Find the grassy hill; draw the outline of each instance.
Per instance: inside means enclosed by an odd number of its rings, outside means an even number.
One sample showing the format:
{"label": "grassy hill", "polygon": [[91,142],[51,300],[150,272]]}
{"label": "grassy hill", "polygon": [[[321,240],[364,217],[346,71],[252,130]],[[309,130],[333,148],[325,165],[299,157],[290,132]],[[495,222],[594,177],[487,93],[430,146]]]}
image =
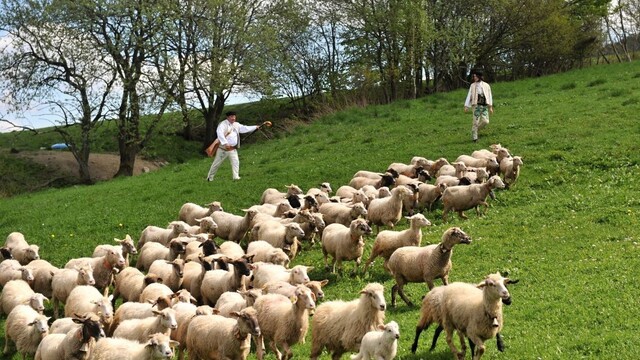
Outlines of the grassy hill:
{"label": "grassy hill", "polygon": [[[467,221],[451,216],[448,224],[441,221],[441,207],[426,215],[434,225],[423,231],[423,245],[438,242],[445,229],[458,225],[474,239],[472,245],[455,247],[450,281],[480,282],[489,272],[504,271],[520,282],[510,288],[514,303],[504,309],[506,353],[498,353],[494,340],[488,341],[485,359],[637,359],[640,354],[636,333],[640,326],[636,277],[639,264],[640,148],[640,61],[629,64],[608,65],[517,82],[492,84],[496,110],[477,145],[470,141],[471,114],[461,112],[466,90],[383,106],[374,106],[337,113],[296,129],[284,138],[243,146],[240,152],[242,181],[232,183],[229,165],[225,162],[214,183],[204,181],[211,159],[189,160],[154,173],[87,186],[17,196],[0,201],[0,235],[20,230],[29,241],[40,245],[42,257],[60,267],[71,257],[89,256],[94,246],[130,234],[136,239],[147,224],[163,226],[176,218],[182,203],[221,201],[225,210],[241,215],[241,210],[258,202],[263,189],[294,183],[306,189],[328,180],[335,190],[360,169],[382,171],[392,162],[408,162],[413,155],[454,160],[457,156],[498,142],[525,160],[520,179],[513,189],[498,192],[486,216],[478,218],[472,210]],[[310,278],[330,280],[325,292],[327,299],[354,299],[367,282],[381,282],[389,296],[393,281],[377,260],[368,276],[348,277],[353,264],[346,262],[344,277],[325,272],[319,245],[305,250],[293,263],[315,266]],[[398,359],[451,359],[451,354],[443,338],[434,352],[427,352],[433,327],[424,333],[416,355],[409,353],[420,309],[400,303],[387,311],[387,320],[397,320],[401,329]],[[425,284],[411,284],[404,289],[416,304],[426,291]],[[306,344],[294,346],[296,359],[309,356],[311,337],[309,332]],[[364,258],[368,258],[373,238],[367,240]],[[398,228],[406,228],[406,220]]]}

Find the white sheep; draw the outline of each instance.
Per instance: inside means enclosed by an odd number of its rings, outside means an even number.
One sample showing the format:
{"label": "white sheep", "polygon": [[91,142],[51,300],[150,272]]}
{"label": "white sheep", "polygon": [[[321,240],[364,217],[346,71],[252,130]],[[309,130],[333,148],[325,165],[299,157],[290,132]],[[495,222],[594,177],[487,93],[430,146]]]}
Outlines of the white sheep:
{"label": "white sheep", "polygon": [[400,231],[385,230],[377,234],[369,258],[366,262],[364,268],[365,274],[369,266],[376,257],[380,256],[384,258],[383,267],[388,271],[387,263],[392,253],[399,248],[405,246],[420,246],[422,238],[422,228],[432,224],[423,214],[417,214],[407,218],[410,224],[410,228]]}
{"label": "white sheep", "polygon": [[154,311],[160,311],[173,306],[173,299],[169,296],[159,296],[156,301],[149,301],[142,303],[131,301],[120,305],[115,312],[112,322],[108,330],[108,335],[112,336],[114,331],[117,329],[121,322],[131,319],[141,319],[154,317]]}
{"label": "white sheep", "polygon": [[48,298],[51,298],[52,294],[52,290],[51,285],[53,275],[52,274],[60,270],[60,269],[56,267],[47,261],[42,259],[38,259],[32,261],[28,264],[24,266],[30,270],[33,275],[33,282],[30,284],[34,291],[42,294]]}
{"label": "white sheep", "polygon": [[428,170],[428,172],[432,177],[436,177],[436,175],[439,170],[442,166],[449,165],[449,163],[447,159],[443,158],[439,158],[433,162],[431,166]]}
{"label": "white sheep", "polygon": [[238,243],[231,241],[226,241],[221,243],[218,247],[217,255],[223,255],[229,258],[237,258],[243,257],[247,254]]}
{"label": "white sheep", "polygon": [[196,219],[197,225],[191,225],[186,232],[190,235],[206,234],[210,234],[215,236],[218,226],[211,216],[207,216],[205,217]]}
{"label": "white sheep", "polygon": [[182,205],[179,211],[178,219],[185,222],[189,225],[197,225],[198,223],[197,219],[204,218],[210,216],[213,212],[218,211],[223,211],[223,209],[220,202],[216,201],[204,205],[204,207],[194,203],[189,202]]}
{"label": "white sheep", "polygon": [[351,222],[361,216],[366,218],[367,214],[367,210],[362,202],[348,204],[342,203],[328,203],[321,206],[319,212],[323,214],[323,219],[326,225],[338,223],[348,227]]}
{"label": "white sheep", "polygon": [[182,360],[184,357],[184,352],[186,349],[186,339],[188,327],[191,321],[195,316],[202,315],[210,315],[217,314],[218,311],[208,306],[201,306],[197,307],[196,305],[189,303],[179,302],[172,307],[176,314],[176,321],[178,325],[176,329],[171,331],[171,339],[178,343],[177,350],[177,359]]}
{"label": "white sheep", "polygon": [[430,169],[434,162],[433,160],[430,160],[424,157],[419,156],[415,156],[411,158],[410,163],[412,165],[416,165],[420,166],[424,169]]}
{"label": "white sheep", "polygon": [[241,210],[245,212],[244,216],[240,216],[222,211],[218,211],[212,214],[211,216],[218,225],[216,232],[216,235],[220,238],[238,243],[242,240],[249,229],[253,218],[257,214],[257,210],[246,209]]}
{"label": "white sheep", "polygon": [[268,204],[276,204],[280,203],[284,199],[288,199],[289,197],[302,195],[303,191],[295,184],[286,185],[287,191],[286,193],[280,191],[274,188],[269,188],[265,190],[261,196],[260,204],[270,203]]}
{"label": "white sheep", "polygon": [[235,318],[229,318],[218,315],[201,315],[193,317],[187,329],[186,344],[190,359],[232,359],[243,360],[247,358],[250,350],[251,336],[260,336],[261,332],[257,319],[255,309],[251,307],[230,314]]}
{"label": "white sheep", "polygon": [[52,289],[52,301],[54,312],[54,318],[57,319],[59,314],[59,303],[65,303],[69,294],[74,287],[80,285],[95,285],[95,280],[93,274],[93,268],[89,265],[83,266],[74,269],[62,269],[56,272],[53,276],[51,285]]}
{"label": "white sheep", "polygon": [[106,255],[108,250],[113,249],[121,252],[125,260],[125,267],[129,266],[130,260],[130,255],[137,255],[137,250],[133,241],[129,234],[126,234],[125,239],[120,239],[114,238],[115,243],[116,241],[120,245],[111,245],[105,244],[96,246],[92,255],[92,257],[100,257]]}
{"label": "white sheep", "polygon": [[200,291],[204,305],[214,306],[221,294],[227,291],[235,291],[242,288],[242,277],[251,275],[252,266],[250,263],[251,258],[246,258],[242,257],[229,261],[228,264],[234,266],[230,266],[228,271],[215,269],[215,270],[207,271],[203,278]]}
{"label": "white sheep", "polygon": [[90,312],[94,312],[99,316],[104,327],[108,329],[113,319],[113,307],[109,299],[98,291],[95,287],[88,285],[80,285],[73,288],[69,294],[65,306],[65,316],[70,317],[76,314],[85,314]]}
{"label": "white sheep", "polygon": [[439,186],[434,185],[430,184],[420,184],[418,188],[418,194],[417,205],[418,209],[422,209],[426,208],[430,211],[432,210],[433,206],[441,197],[442,193],[446,188],[447,186],[443,184]]}
{"label": "white sheep", "polygon": [[162,279],[162,283],[167,286],[173,291],[175,292],[179,290],[181,285],[184,273],[184,260],[180,259],[176,259],[172,261],[162,260],[155,260],[149,268],[149,273],[155,274],[157,276]]}
{"label": "white sheep", "polygon": [[357,219],[352,221],[349,227],[339,224],[331,224],[326,227],[322,235],[322,250],[326,269],[329,269],[328,260],[328,255],[332,256],[332,273],[335,273],[337,267],[342,271],[342,260],[353,260],[357,261],[352,274],[355,274],[360,264],[364,248],[364,241],[363,236],[371,233],[371,228],[364,219]]}
{"label": "white sheep", "polygon": [[30,268],[19,265],[21,264],[16,260],[10,259],[3,261],[0,265],[0,286],[4,287],[6,283],[12,280],[23,280],[30,284],[34,284],[34,276],[33,272]]}
{"label": "white sheep", "polygon": [[44,302],[49,300],[43,295],[32,290],[28,283],[22,280],[12,280],[7,282],[0,294],[0,314],[9,314],[13,309],[19,305],[29,305],[36,311],[41,314],[44,312]]}
{"label": "white sheep", "polygon": [[249,243],[247,249],[247,255],[253,256],[253,262],[266,262],[283,266],[288,267],[290,260],[286,253],[281,248],[277,248],[267,242],[263,240],[257,240]]}
{"label": "white sheep", "polygon": [[117,338],[103,338],[97,341],[92,351],[91,360],[151,360],[172,359],[174,354],[172,348],[178,345],[176,341],[170,340],[169,336],[162,334],[153,334],[147,341],[142,343],[130,340]]}
{"label": "white sheep", "polygon": [[178,237],[169,241],[167,246],[154,242],[147,242],[140,250],[140,254],[136,262],[136,268],[143,271],[148,271],[152,263],[157,260],[161,260],[172,261],[176,259],[181,255],[185,254],[186,250],[186,246],[189,242],[188,240],[182,237]]}
{"label": "white sheep", "polygon": [[326,194],[328,197],[333,191],[329,182],[324,182],[319,185],[319,188],[313,188],[313,187],[308,189],[306,194],[309,195]]}
{"label": "white sheep", "polygon": [[347,185],[342,185],[336,192],[336,197],[345,200],[342,202],[364,202],[366,206],[368,204],[368,200],[362,189],[356,189],[352,187]]}
{"label": "white sheep", "polygon": [[23,360],[26,359],[27,355],[33,356],[36,352],[40,342],[48,333],[48,321],[50,318],[39,313],[28,305],[17,305],[9,314],[5,323],[5,344],[3,353],[8,355],[12,343],[15,344],[17,351],[22,354]]}
{"label": "white sheep", "polygon": [[397,353],[397,341],[400,335],[399,326],[394,320],[385,325],[379,325],[378,329],[373,331],[366,333],[362,339],[359,353],[351,356],[351,360],[390,360],[394,359]]}
{"label": "white sheep", "polygon": [[372,225],[376,225],[378,233],[379,231],[379,226],[388,226],[392,228],[402,217],[403,199],[412,195],[412,191],[402,185],[391,190],[392,195],[390,197],[375,199],[371,201],[367,209],[368,212],[367,219]]}
{"label": "white sheep", "polygon": [[[421,316],[416,327],[416,334],[412,348],[412,353],[416,351],[420,333],[432,323],[436,322],[443,327],[447,335],[447,342],[455,356],[459,358],[464,358],[466,351],[465,338],[468,338],[472,347],[472,355],[474,360],[479,360],[485,350],[484,341],[497,336],[503,325],[502,303],[510,304],[511,300],[509,292],[505,285],[516,282],[502,276],[498,273],[489,275],[479,284],[472,284],[456,282],[435,288],[428,293],[423,300],[421,311]],[[461,349],[459,352],[453,342],[453,331],[458,331],[461,343]]]}
{"label": "white sheep", "polygon": [[289,256],[292,261],[297,253],[299,240],[305,235],[301,227],[298,223],[283,224],[279,222],[268,221],[257,224],[251,229],[251,236],[252,240],[263,240],[278,248],[282,248]]}
{"label": "white sheep", "polygon": [[504,158],[500,163],[500,172],[503,176],[504,183],[507,188],[514,184],[517,180],[519,176],[520,172],[520,168],[523,164],[522,158],[519,156],[515,156],[510,158]]}
{"label": "white sheep", "polygon": [[392,163],[386,168],[395,170],[398,174],[413,178],[417,178],[419,171],[423,169],[423,167],[417,164]]}
{"label": "white sheep", "polygon": [[317,360],[325,347],[331,353],[333,359],[339,359],[343,353],[351,351],[358,351],[363,336],[368,332],[375,329],[380,325],[384,323],[386,304],[384,297],[384,289],[382,285],[377,283],[368,283],[360,293],[359,298],[348,302],[340,301],[329,301],[318,306],[312,319],[312,341],[310,359]]}
{"label": "white sheep", "polygon": [[127,267],[115,276],[115,283],[113,295],[113,304],[121,295],[123,299],[123,302],[132,301],[138,301],[144,288],[148,285],[163,280],[156,275],[151,273],[146,275],[136,268],[131,267]]}
{"label": "white sheep", "polygon": [[389,173],[384,173],[378,180],[374,179],[371,179],[367,177],[356,177],[351,179],[348,186],[352,187],[356,189],[360,189],[366,185],[372,185],[377,189],[384,186],[388,187],[392,187],[395,183],[395,177]]}
{"label": "white sheep", "polygon": [[138,301],[143,303],[146,302],[152,302],[156,301],[160,297],[166,296],[173,298],[175,293],[167,286],[161,283],[156,282],[151,284],[147,285],[143,290]]}
{"label": "white sheep", "polygon": [[491,144],[490,146],[490,150],[484,149],[477,150],[473,151],[471,155],[472,157],[481,158],[496,158],[497,153],[500,149],[504,149],[507,150],[500,144]]}
{"label": "white sheep", "polygon": [[438,278],[442,279],[443,284],[448,284],[448,275],[452,266],[451,257],[454,246],[458,244],[470,244],[472,241],[468,235],[458,227],[453,227],[446,230],[443,234],[439,244],[428,245],[424,247],[412,246],[408,246],[402,247],[393,252],[388,262],[388,269],[395,280],[395,284],[392,288],[392,306],[395,307],[396,293],[399,293],[402,298],[409,306],[413,305],[404,293],[403,288],[406,283],[425,282],[430,290],[434,287],[434,279]]}
{"label": "white sheep", "polygon": [[[263,294],[280,294],[289,297],[293,296],[295,292],[296,286],[289,283],[290,282],[279,280],[267,282],[261,289]],[[329,283],[327,279],[320,281],[306,281],[303,285],[307,287],[311,290],[315,297],[315,301],[320,301],[324,299],[324,292],[322,291],[322,287]]]}
{"label": "white sheep", "polygon": [[22,265],[26,265],[33,260],[39,259],[39,246],[32,244],[28,244],[23,234],[19,232],[13,232],[8,235],[4,245],[6,248],[10,249],[12,257],[16,260]]}
{"label": "white sheep", "polygon": [[157,333],[162,333],[169,336],[172,330],[177,329],[177,324],[175,316],[175,311],[171,308],[166,308],[162,310],[153,310],[153,315],[155,316],[141,319],[130,319],[122,321],[113,333],[113,338],[123,338],[131,340],[136,340],[140,342],[145,341],[151,335]]}
{"label": "white sheep", "polygon": [[254,305],[257,298],[262,295],[262,291],[259,289],[252,289],[248,290],[229,291],[222,294],[216,303],[215,306],[221,316],[230,317],[230,314],[235,311],[240,311],[243,309]]}
{"label": "white sheep", "polygon": [[[275,352],[277,359],[282,359],[287,360],[293,357],[291,346],[304,341],[309,325],[309,312],[315,308],[315,302],[311,290],[303,285],[298,285],[295,290],[293,297],[290,298],[279,294],[269,294],[258,297],[255,302],[254,307],[257,313],[257,318],[261,328],[262,336],[269,344],[271,349]],[[262,359],[260,348],[258,350],[258,359]],[[282,348],[284,355],[283,357],[279,348]]]}
{"label": "white sheep", "polygon": [[69,260],[65,265],[65,269],[72,269],[77,267],[90,265],[93,270],[93,274],[96,288],[102,291],[106,291],[111,284],[114,271],[118,269],[123,269],[125,265],[125,261],[122,253],[112,249],[107,251],[107,254],[101,257],[91,258],[78,258]]}
{"label": "white sheep", "polygon": [[177,237],[181,234],[188,234],[189,224],[183,221],[172,221],[167,228],[149,225],[142,232],[140,238],[136,246],[139,251],[147,242],[156,242],[168,247],[169,241]]}
{"label": "white sheep", "polygon": [[69,318],[74,325],[73,329],[66,333],[54,333],[51,331],[47,336],[43,338],[38,347],[35,356],[35,360],[87,359],[90,358],[92,348],[97,340],[105,335],[97,315],[90,313],[80,317]]}
{"label": "white sheep", "polygon": [[297,265],[290,269],[287,269],[282,266],[263,262],[256,262],[252,264],[253,271],[252,276],[252,283],[254,288],[261,288],[268,283],[272,281],[285,281],[293,285],[302,284],[310,281],[308,273],[313,267],[301,265]]}
{"label": "white sheep", "polygon": [[460,155],[456,160],[456,162],[460,162],[464,163],[467,167],[485,167],[491,175],[497,174],[499,170],[499,165],[498,161],[494,158],[482,159],[475,158],[471,156],[467,155]]}
{"label": "white sheep", "polygon": [[469,209],[476,208],[477,215],[480,216],[479,205],[485,205],[485,214],[488,209],[488,204],[485,200],[492,190],[498,188],[504,188],[504,184],[500,176],[494,175],[485,183],[481,184],[473,184],[466,186],[457,186],[447,187],[442,196],[443,207],[443,219],[446,223],[448,212],[453,210],[457,212],[460,218],[465,219],[468,217],[462,212]]}

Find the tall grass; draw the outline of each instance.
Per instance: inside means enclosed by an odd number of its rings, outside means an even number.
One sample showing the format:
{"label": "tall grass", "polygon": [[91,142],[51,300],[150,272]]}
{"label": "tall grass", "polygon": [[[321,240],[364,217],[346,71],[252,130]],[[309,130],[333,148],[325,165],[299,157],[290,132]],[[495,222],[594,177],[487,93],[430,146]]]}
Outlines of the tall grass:
{"label": "tall grass", "polygon": [[[425,214],[434,224],[423,232],[423,245],[438,242],[442,233],[450,226],[459,226],[474,239],[472,245],[455,247],[450,281],[478,282],[490,272],[503,271],[521,282],[510,287],[514,302],[504,309],[506,353],[497,352],[494,340],[488,341],[485,359],[636,359],[640,356],[637,272],[639,264],[640,164],[639,134],[640,62],[590,68],[547,77],[492,85],[496,111],[477,144],[470,142],[471,115],[462,112],[465,90],[387,105],[358,108],[328,116],[272,141],[244,146],[240,151],[242,181],[232,182],[228,162],[224,165],[213,183],[203,181],[211,160],[199,159],[169,166],[158,172],[99,184],[18,196],[0,201],[0,234],[19,231],[41,246],[41,256],[60,267],[71,257],[88,256],[96,244],[107,243],[128,233],[135,237],[149,224],[162,226],[176,218],[180,205],[189,201],[203,204],[213,200],[221,201],[226,210],[240,215],[242,209],[258,202],[263,189],[270,187],[281,189],[292,182],[306,189],[328,180],[336,190],[359,169],[382,171],[392,162],[407,162],[415,155],[453,160],[459,155],[499,142],[524,159],[520,181],[510,190],[500,192],[484,218],[470,211],[468,221],[454,217],[446,224],[441,221],[441,208]],[[317,246],[305,250],[294,262],[316,266],[310,275],[314,279],[330,279],[325,291],[327,300],[355,298],[368,281],[382,282],[388,294],[394,282],[377,261],[367,276],[348,277],[353,264],[345,263],[345,276],[325,272],[321,252]],[[409,352],[420,308],[399,304],[387,310],[387,320],[396,320],[402,327],[398,359],[451,359],[451,354],[443,338],[433,353],[427,352],[433,329],[425,331],[416,355]],[[424,284],[409,284],[404,289],[415,304],[427,292]],[[295,358],[306,358],[310,354],[310,333],[305,344],[295,346]],[[374,238],[369,237],[365,251],[367,258]],[[407,228],[405,220],[397,228]]]}

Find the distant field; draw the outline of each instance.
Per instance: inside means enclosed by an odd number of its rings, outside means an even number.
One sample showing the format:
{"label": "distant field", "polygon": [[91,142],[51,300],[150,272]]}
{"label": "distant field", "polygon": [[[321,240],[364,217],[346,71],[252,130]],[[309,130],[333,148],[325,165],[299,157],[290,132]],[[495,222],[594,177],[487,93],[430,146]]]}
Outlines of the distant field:
{"label": "distant field", "polygon": [[[445,229],[458,225],[474,239],[472,245],[455,247],[450,281],[479,282],[489,273],[503,271],[521,282],[510,287],[514,304],[504,308],[506,352],[498,353],[494,340],[488,341],[484,359],[636,359],[640,357],[637,272],[639,266],[640,168],[640,62],[593,67],[552,76],[507,83],[492,84],[496,111],[477,144],[470,141],[471,115],[462,111],[465,90],[390,105],[358,108],[328,116],[274,140],[243,146],[240,151],[242,181],[232,183],[229,164],[225,162],[214,183],[204,181],[211,159],[190,159],[150,174],[86,186],[21,195],[0,201],[0,235],[20,230],[32,242],[40,245],[42,257],[59,267],[72,257],[89,256],[95,246],[129,234],[136,239],[146,225],[164,226],[176,218],[182,203],[221,201],[226,211],[238,214],[258,201],[263,190],[271,187],[283,190],[285,185],[294,183],[306,190],[328,180],[335,191],[358,170],[382,171],[392,162],[409,162],[412,156],[453,159],[498,142],[525,160],[519,182],[511,190],[499,191],[486,216],[479,218],[471,210],[467,221],[451,215],[449,223],[441,222],[442,208],[424,214],[434,224],[423,231],[423,245],[438,242]],[[392,279],[377,260],[367,276],[348,277],[354,263],[345,262],[345,276],[325,272],[320,245],[305,249],[293,264],[312,265],[311,279],[327,279],[326,300],[353,300],[368,281],[383,283],[389,304]],[[433,327],[423,333],[417,354],[409,352],[420,310],[398,301],[398,306],[387,310],[386,319],[399,322],[401,330],[398,359],[452,359],[443,335],[434,352],[428,353]],[[406,293],[416,304],[427,291],[424,284],[407,284]],[[310,356],[311,330],[305,343],[294,346],[296,360]],[[368,237],[364,258],[368,258],[374,236]],[[397,228],[408,227],[404,219]]]}

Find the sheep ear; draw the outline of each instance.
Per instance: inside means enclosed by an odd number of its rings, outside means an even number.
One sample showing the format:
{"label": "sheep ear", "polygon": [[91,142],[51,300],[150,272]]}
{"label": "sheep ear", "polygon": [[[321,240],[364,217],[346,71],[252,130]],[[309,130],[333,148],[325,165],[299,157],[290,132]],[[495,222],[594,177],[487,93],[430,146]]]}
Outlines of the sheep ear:
{"label": "sheep ear", "polygon": [[480,289],[484,288],[487,284],[486,280],[484,281],[483,281],[480,283],[475,286]]}
{"label": "sheep ear", "polygon": [[294,305],[297,301],[297,297],[295,296],[290,296],[289,299]]}
{"label": "sheep ear", "polygon": [[235,311],[231,312],[229,315],[232,317],[237,318],[241,317],[241,314],[239,312]]}
{"label": "sheep ear", "polygon": [[323,280],[320,282],[321,287],[324,286],[326,286],[328,284],[329,280],[327,279]]}
{"label": "sheep ear", "polygon": [[507,277],[504,281],[505,284],[515,284],[519,282],[519,280],[512,280],[508,278]]}
{"label": "sheep ear", "polygon": [[114,241],[118,243],[121,243],[125,241],[120,239],[114,238]]}
{"label": "sheep ear", "polygon": [[380,324],[376,327],[378,328],[376,329],[383,330],[385,329],[385,325],[384,324]]}
{"label": "sheep ear", "polygon": [[162,312],[157,310],[152,310],[152,313],[155,315],[162,315]]}
{"label": "sheep ear", "polygon": [[306,269],[308,271],[312,270],[315,268],[312,266],[307,266]]}

